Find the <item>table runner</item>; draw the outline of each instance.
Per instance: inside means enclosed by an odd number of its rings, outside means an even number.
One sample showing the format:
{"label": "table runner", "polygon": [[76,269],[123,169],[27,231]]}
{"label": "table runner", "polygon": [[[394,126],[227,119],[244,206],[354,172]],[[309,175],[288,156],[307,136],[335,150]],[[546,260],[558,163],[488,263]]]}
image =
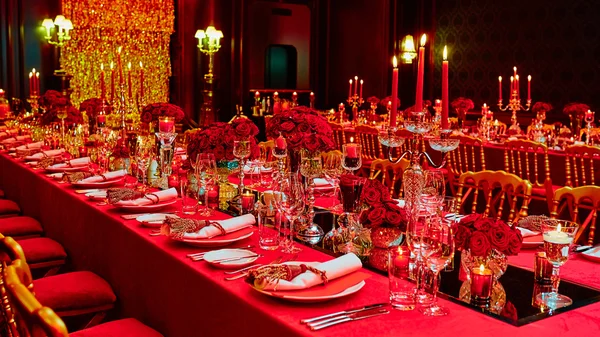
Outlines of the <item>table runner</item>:
{"label": "table runner", "polygon": [[[388,315],[340,325],[313,333],[298,323],[300,319],[344,309],[388,300],[388,282],[386,277],[364,270],[372,275],[363,289],[350,297],[320,304],[294,304],[266,297],[254,291],[241,281],[223,281],[223,271],[214,269],[202,262],[192,262],[184,255],[203,250],[170,241],[165,237],[152,237],[148,235],[149,229],[140,226],[135,220],[125,221],[109,206],[100,206],[73,192],[73,188],[66,184],[60,184],[3,154],[0,157],[0,186],[8,197],[19,203],[24,213],[40,220],[48,236],[63,244],[69,255],[69,262],[75,269],[95,271],[112,285],[118,297],[118,313],[124,317],[135,317],[167,336],[179,337],[196,336],[411,336],[435,335],[527,337],[536,336],[580,336],[600,330],[600,302],[518,328],[451,302],[440,300],[451,311],[447,317],[424,317],[417,311],[405,312],[393,311]],[[600,265],[575,257],[564,266],[561,273],[564,278],[600,288],[597,272]],[[331,257],[303,246],[299,261],[325,261]],[[520,256],[511,258],[511,263],[531,268],[533,259],[533,251],[524,251]],[[280,253],[266,251],[264,261],[270,261]],[[227,218],[226,214],[216,213],[214,219]],[[243,244],[257,242],[256,234]]]}

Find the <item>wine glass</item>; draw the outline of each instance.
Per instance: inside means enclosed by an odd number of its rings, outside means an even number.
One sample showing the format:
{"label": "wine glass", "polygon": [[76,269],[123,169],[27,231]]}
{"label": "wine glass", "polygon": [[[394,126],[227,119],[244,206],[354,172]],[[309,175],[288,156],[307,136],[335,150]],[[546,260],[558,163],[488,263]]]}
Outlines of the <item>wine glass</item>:
{"label": "wine glass", "polygon": [[65,120],[68,116],[68,114],[67,107],[65,106],[63,107],[58,107],[56,116],[61,120],[61,138],[64,146],[65,136]]}
{"label": "wine glass", "polygon": [[406,231],[406,239],[408,246],[416,261],[416,299],[418,303],[423,304],[431,303],[431,297],[425,290],[425,280],[427,271],[424,256],[421,251],[423,245],[423,240],[428,224],[436,215],[436,209],[431,205],[423,204],[415,207],[416,212],[411,212]]}
{"label": "wine glass", "polygon": [[448,315],[448,310],[438,305],[437,298],[437,294],[439,287],[439,274],[453,258],[455,245],[451,226],[447,224],[438,216],[434,216],[427,222],[423,232],[423,237],[421,241],[420,250],[426,266],[430,269],[433,274],[433,294],[430,306],[421,308],[421,312],[427,316],[439,316]]}
{"label": "wine glass", "polygon": [[273,199],[278,210],[284,214],[289,224],[286,233],[282,225],[282,230],[284,238],[282,242],[282,251],[286,253],[293,253],[301,251],[301,249],[293,245],[294,231],[294,225],[304,208],[304,188],[301,180],[297,173],[289,173],[282,177],[279,181],[278,185],[273,194]]}
{"label": "wine glass", "polygon": [[551,292],[541,293],[537,295],[536,302],[548,308],[553,309],[561,308],[572,304],[572,300],[567,296],[559,294],[558,291],[560,280],[559,271],[561,266],[567,262],[570,249],[570,247],[579,228],[578,224],[574,222],[565,220],[550,220],[541,224],[542,228],[544,244],[544,250],[546,255],[546,259],[552,264],[552,274],[551,278],[552,284]]}
{"label": "wine glass", "polygon": [[199,200],[203,200],[204,207],[200,214],[200,215],[205,216],[211,216],[212,210],[208,206],[208,200],[207,188],[209,184],[214,180],[217,173],[215,157],[213,153],[202,153],[197,156],[196,173],[196,177],[201,186],[198,187]]}
{"label": "wine glass", "polygon": [[244,183],[244,175],[245,177],[244,169],[246,162],[246,160],[250,157],[251,153],[251,142],[247,139],[245,140],[235,140],[233,148],[233,154],[236,158],[240,159],[240,167],[239,176],[240,182],[238,186],[238,193],[240,198],[245,188]]}
{"label": "wine glass", "polygon": [[424,170],[425,176],[425,184],[423,188],[422,193],[423,200],[431,201],[431,205],[441,205],[444,200],[445,194],[445,181],[443,171],[434,169]]}
{"label": "wine glass", "polygon": [[362,167],[362,147],[360,144],[352,143],[342,144],[342,151],[343,155],[342,166],[343,168],[352,172],[356,171]]}
{"label": "wine glass", "polygon": [[339,177],[344,173],[344,169],[341,165],[343,161],[343,155],[339,155],[334,153],[326,157],[323,163],[323,174],[328,183],[334,187],[333,195],[336,199],[336,204],[330,209],[335,212],[339,212],[344,211],[339,196],[340,191],[339,186]]}
{"label": "wine glass", "polygon": [[152,158],[152,146],[148,140],[148,137],[143,137],[139,136],[138,141],[137,150],[135,155],[136,161],[138,168],[142,173],[142,189],[145,189],[146,179],[146,174]]}

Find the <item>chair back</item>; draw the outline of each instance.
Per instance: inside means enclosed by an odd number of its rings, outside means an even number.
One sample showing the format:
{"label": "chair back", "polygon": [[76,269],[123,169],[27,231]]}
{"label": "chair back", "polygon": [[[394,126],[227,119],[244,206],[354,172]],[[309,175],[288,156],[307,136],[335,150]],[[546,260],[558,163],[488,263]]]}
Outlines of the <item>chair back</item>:
{"label": "chair back", "polygon": [[460,144],[455,150],[448,153],[448,165],[449,173],[454,176],[457,177],[466,172],[472,171],[473,172],[482,171],[486,169],[485,159],[485,155],[481,140],[477,138],[463,135],[454,135],[450,137],[460,139]]}
{"label": "chair back", "polygon": [[[521,217],[527,216],[528,210],[528,206],[532,188],[531,183],[513,174],[502,171],[493,171],[487,170],[478,172],[467,172],[462,174],[459,178],[459,185],[456,197],[460,204],[460,208],[464,207],[466,198],[463,199],[463,191],[464,187],[473,188],[473,200],[471,209],[471,213],[477,212],[477,206],[479,191],[483,191],[486,205],[485,207],[484,216],[499,219],[503,217],[505,201],[509,204],[509,213],[507,219],[509,222],[516,221]],[[520,207],[517,211],[518,203],[518,198],[522,198],[522,202]]]}
{"label": "chair back", "polygon": [[379,132],[377,128],[369,126],[360,125],[355,128],[356,136],[358,139],[359,144],[361,144],[362,148],[362,154],[363,160],[370,161],[383,158],[382,146],[380,145],[378,137]]}
{"label": "chair back", "polygon": [[343,155],[341,151],[339,150],[333,150],[323,153],[322,154],[322,164],[325,168],[325,166],[330,167],[334,167],[336,166],[341,167],[342,163]]}
{"label": "chair back", "polygon": [[42,306],[25,284],[24,277],[26,273],[22,268],[27,265],[20,259],[15,259],[12,264],[5,269],[4,278],[7,294],[7,300],[12,310],[13,315],[12,320],[17,329],[17,334],[13,337],[68,337],[68,332],[64,323],[52,309]]}
{"label": "chair back", "polygon": [[2,256],[2,260],[0,266],[5,266],[11,264],[15,260],[21,260],[23,265],[22,268],[24,275],[23,281],[27,286],[29,290],[33,291],[33,278],[29,267],[26,262],[25,256],[22,248],[17,241],[16,241],[11,237],[6,237],[0,234],[0,255]]}
{"label": "chair back", "polygon": [[386,159],[377,159],[372,162],[370,168],[370,173],[369,178],[381,181],[383,185],[389,187],[390,194],[394,198],[402,197],[402,188],[401,184],[396,188],[397,183],[401,180],[403,173],[410,165],[410,160],[404,159],[395,164]]}
{"label": "chair back", "polygon": [[274,160],[273,156],[272,151],[275,145],[274,140],[267,140],[269,141],[259,142],[258,145],[260,153],[260,159],[264,162],[269,162]]}
{"label": "chair back", "polygon": [[333,132],[334,140],[337,149],[341,151],[342,147],[342,145],[346,143],[347,142],[346,137],[345,131],[343,125],[339,123],[329,122],[329,124],[331,127]]}
{"label": "chair back", "polygon": [[[554,194],[552,211],[551,212],[551,217],[556,218],[559,216],[559,205],[561,201],[566,199],[569,207],[567,207],[571,212],[571,220],[579,224],[580,228],[576,234],[574,241],[577,242],[583,237],[586,232],[588,233],[587,244],[594,245],[597,216],[597,214],[600,209],[600,186],[586,185],[573,188],[568,186],[557,189]],[[587,209],[589,212],[585,218],[581,219],[580,209]]]}
{"label": "chair back", "polygon": [[586,145],[575,145],[571,146],[568,146],[565,150],[567,156],[566,159],[566,186],[575,187],[586,185],[595,185],[598,180],[596,176],[600,170],[600,148]]}
{"label": "chair back", "polygon": [[529,140],[511,140],[504,143],[504,169],[505,171],[516,175],[531,182],[533,187],[546,187],[552,185],[550,174],[550,166],[547,145]]}

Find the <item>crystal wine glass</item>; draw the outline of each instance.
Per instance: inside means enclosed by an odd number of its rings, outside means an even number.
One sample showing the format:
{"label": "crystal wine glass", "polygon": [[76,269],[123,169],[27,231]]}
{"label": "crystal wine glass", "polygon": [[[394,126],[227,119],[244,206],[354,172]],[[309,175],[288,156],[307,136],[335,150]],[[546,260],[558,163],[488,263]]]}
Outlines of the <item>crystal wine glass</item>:
{"label": "crystal wine glass", "polygon": [[359,170],[362,166],[362,148],[360,144],[352,143],[342,144],[342,151],[343,155],[342,166],[343,168],[352,172]]}
{"label": "crystal wine glass", "polygon": [[236,158],[240,159],[240,167],[239,176],[240,182],[238,186],[238,192],[240,199],[245,187],[244,184],[244,178],[245,174],[244,172],[244,168],[246,164],[246,160],[250,157],[251,153],[251,142],[247,139],[245,140],[234,140],[233,154]]}
{"label": "crystal wine glass", "polygon": [[339,212],[344,211],[339,197],[340,188],[339,190],[339,180],[340,176],[344,173],[344,169],[341,164],[343,161],[343,155],[338,152],[325,157],[323,164],[323,174],[328,183],[334,187],[333,194],[334,198],[336,198],[336,204],[330,209],[335,212]]}
{"label": "crystal wine glass", "polygon": [[579,228],[578,224],[574,222],[565,220],[551,220],[542,224],[542,228],[544,244],[544,249],[547,260],[553,265],[551,278],[552,282],[552,288],[551,292],[541,293],[537,295],[536,300],[538,303],[551,309],[561,308],[572,304],[572,300],[567,296],[559,294],[558,291],[560,280],[559,271],[561,266],[567,262],[570,249],[570,247]]}
{"label": "crystal wine glass", "polygon": [[208,206],[208,194],[206,193],[208,185],[214,180],[217,174],[216,164],[215,157],[213,153],[202,153],[197,156],[196,172],[196,176],[199,183],[201,183],[201,186],[198,186],[199,200],[203,200],[204,207],[200,213],[200,215],[205,216],[211,216],[212,210]]}
{"label": "crystal wine glass", "polygon": [[431,199],[432,204],[436,204],[441,205],[444,199],[445,195],[445,181],[443,171],[434,169],[424,170],[425,176],[425,184],[422,191],[422,197],[425,199]]}
{"label": "crystal wine glass", "polygon": [[140,136],[138,140],[137,150],[135,156],[138,168],[142,173],[142,182],[141,186],[142,190],[145,190],[145,186],[147,181],[146,176],[148,168],[152,159],[152,146],[149,141],[148,137],[144,137]]}
{"label": "crystal wine glass", "polygon": [[455,246],[451,226],[447,224],[438,216],[433,216],[426,224],[424,229],[420,247],[420,251],[427,267],[433,272],[433,295],[431,305],[426,307],[422,307],[421,311],[424,315],[431,316],[442,316],[448,314],[448,310],[440,306],[437,301],[437,294],[439,287],[439,274],[453,258]]}
{"label": "crystal wine glass", "polygon": [[289,224],[286,233],[284,230],[282,225],[282,230],[284,238],[282,242],[282,251],[286,253],[293,253],[301,251],[301,249],[293,245],[294,231],[294,225],[304,208],[304,190],[302,182],[299,176],[295,173],[289,173],[282,177],[279,182],[277,187],[274,192],[274,196],[275,204],[279,211],[283,213],[288,221]]}

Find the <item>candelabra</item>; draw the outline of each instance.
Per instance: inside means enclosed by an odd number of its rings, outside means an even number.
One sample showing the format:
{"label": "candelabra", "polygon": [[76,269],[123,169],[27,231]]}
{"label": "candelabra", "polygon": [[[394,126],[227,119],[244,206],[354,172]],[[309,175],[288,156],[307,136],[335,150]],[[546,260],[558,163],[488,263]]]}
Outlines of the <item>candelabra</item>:
{"label": "candelabra", "polygon": [[586,142],[587,146],[592,144],[591,137],[592,139],[592,124],[594,120],[595,112],[588,110],[585,114],[585,121],[587,125]]}
{"label": "candelabra", "polygon": [[[59,69],[55,70],[54,75],[60,78],[61,85],[62,94],[69,98],[71,93],[70,82],[72,76],[68,74],[62,67],[60,60],[60,51],[71,38],[69,31],[73,29],[73,25],[71,20],[67,19],[62,15],[57,15],[54,20],[47,18],[43,20],[42,25],[46,32],[44,38],[48,43],[57,47],[58,55]],[[57,27],[56,39],[52,37],[51,31]]]}
{"label": "candelabra", "polygon": [[39,100],[38,102],[39,97],[36,95],[31,95],[27,98],[27,102],[30,104],[31,108],[31,113],[35,115],[39,112]]}
{"label": "candelabra", "polygon": [[357,117],[358,113],[358,109],[364,102],[363,98],[356,94],[355,94],[347,98],[347,103],[351,106],[352,110],[352,117],[353,123]]}
{"label": "candelabra", "polygon": [[213,102],[215,77],[213,73],[214,65],[214,54],[221,48],[220,39],[223,38],[223,34],[220,30],[216,30],[214,26],[210,26],[205,30],[198,30],[195,35],[198,40],[198,47],[202,53],[206,54],[209,58],[208,73],[204,75],[203,106],[202,105],[201,122],[202,125],[208,125],[216,120]]}
{"label": "candelabra", "polygon": [[505,111],[509,110],[512,111],[511,122],[510,130],[516,130],[520,131],[517,121],[517,111],[529,111],[530,109],[532,100],[530,98],[526,100],[526,105],[524,106],[521,105],[521,100],[517,89],[513,88],[511,91],[511,96],[509,101],[507,105],[503,107],[502,99],[498,99],[498,106],[501,111]]}

